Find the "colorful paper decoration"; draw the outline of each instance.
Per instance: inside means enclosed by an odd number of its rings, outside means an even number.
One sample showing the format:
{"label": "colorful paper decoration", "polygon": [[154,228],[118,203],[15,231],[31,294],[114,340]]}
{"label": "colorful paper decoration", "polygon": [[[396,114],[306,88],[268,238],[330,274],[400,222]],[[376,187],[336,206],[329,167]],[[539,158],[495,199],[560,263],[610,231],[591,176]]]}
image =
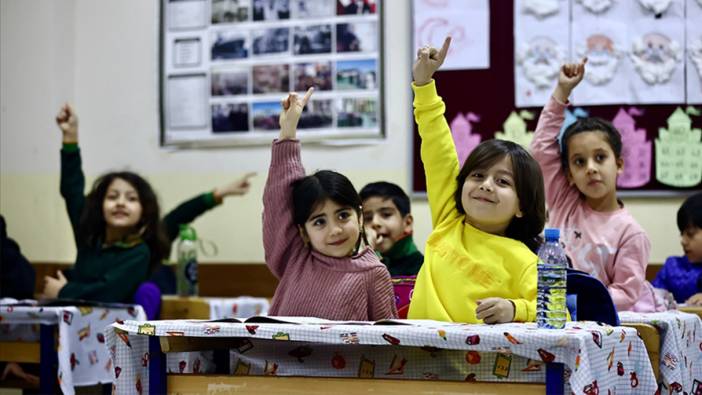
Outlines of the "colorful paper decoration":
{"label": "colorful paper decoration", "polygon": [[516,111],[512,111],[503,124],[503,131],[499,131],[495,133],[495,138],[514,142],[528,149],[529,146],[533,138],[533,131],[527,132],[527,126],[525,120],[533,119],[533,114],[527,111],[521,111],[518,115]]}
{"label": "colorful paper decoration", "polygon": [[[702,179],[702,130],[698,128],[692,130],[692,121],[690,117],[682,108],[678,107],[667,120],[668,128],[659,128],[659,136],[656,140],[656,179],[663,184],[676,187],[691,187],[699,184]],[[688,113],[695,112],[693,108],[688,108]]]}
{"label": "colorful paper decoration", "polygon": [[472,134],[472,127],[471,122],[475,123],[480,121],[480,116],[469,111],[466,115],[459,113],[456,116],[451,122],[450,126],[451,132],[459,159],[459,165],[462,166],[469,154],[481,141],[481,136],[478,134]]}
{"label": "colorful paper decoration", "polygon": [[624,188],[633,188],[640,187],[648,183],[650,180],[652,152],[651,141],[646,141],[646,130],[642,128],[637,129],[634,116],[642,115],[642,111],[632,106],[628,111],[621,107],[612,122],[621,134],[622,146],[621,156],[624,161],[624,171],[619,176],[617,180],[617,186]]}
{"label": "colorful paper decoration", "polygon": [[568,127],[574,123],[580,118],[585,118],[589,116],[588,112],[582,108],[577,107],[571,112],[567,107],[564,111],[564,121],[558,136],[559,147],[561,147],[561,151],[563,149],[562,142],[562,138],[565,131]]}

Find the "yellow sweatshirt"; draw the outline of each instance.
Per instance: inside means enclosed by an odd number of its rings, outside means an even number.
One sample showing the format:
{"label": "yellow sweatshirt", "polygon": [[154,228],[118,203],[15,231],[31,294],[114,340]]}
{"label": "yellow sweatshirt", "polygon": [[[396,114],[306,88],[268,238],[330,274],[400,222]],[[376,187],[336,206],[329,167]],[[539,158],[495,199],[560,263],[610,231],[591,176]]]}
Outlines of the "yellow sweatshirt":
{"label": "yellow sweatshirt", "polygon": [[521,242],[513,239],[484,232],[464,222],[465,216],[457,210],[454,197],[457,186],[456,178],[459,172],[458,158],[448,124],[444,117],[445,105],[437,93],[433,79],[428,85],[414,86],[414,114],[421,138],[421,157],[425,168],[428,199],[432,217],[433,230],[426,244],[424,263],[417,278],[408,315],[409,319],[428,319],[453,322],[482,323],[475,314],[477,300],[490,297],[500,297],[512,301],[515,306],[515,321],[535,321],[537,277],[537,256]]}

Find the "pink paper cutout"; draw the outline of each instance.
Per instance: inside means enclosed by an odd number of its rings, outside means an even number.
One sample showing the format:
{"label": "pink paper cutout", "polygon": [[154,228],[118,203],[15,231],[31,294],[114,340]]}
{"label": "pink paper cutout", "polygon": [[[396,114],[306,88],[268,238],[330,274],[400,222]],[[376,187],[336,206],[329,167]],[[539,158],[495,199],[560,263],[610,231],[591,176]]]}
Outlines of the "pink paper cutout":
{"label": "pink paper cutout", "polygon": [[451,132],[459,159],[459,166],[462,166],[469,154],[481,141],[481,136],[478,134],[472,134],[472,127],[471,123],[479,122],[480,116],[469,111],[465,116],[459,112],[451,122],[450,125]]}
{"label": "pink paper cutout", "polygon": [[646,130],[642,128],[636,128],[636,123],[633,116],[639,116],[643,114],[643,110],[633,107],[626,111],[621,107],[612,122],[621,134],[622,146],[622,157],[624,161],[624,171],[619,176],[617,180],[617,186],[624,188],[633,188],[640,187],[648,183],[650,180],[652,153],[652,146],[651,141],[646,141]]}

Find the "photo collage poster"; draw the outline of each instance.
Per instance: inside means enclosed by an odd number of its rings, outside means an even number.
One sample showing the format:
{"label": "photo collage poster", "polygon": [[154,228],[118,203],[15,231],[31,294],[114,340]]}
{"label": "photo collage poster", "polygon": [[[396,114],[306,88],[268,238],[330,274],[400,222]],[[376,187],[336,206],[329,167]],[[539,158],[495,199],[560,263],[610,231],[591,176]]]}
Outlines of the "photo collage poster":
{"label": "photo collage poster", "polygon": [[573,94],[573,100],[582,105],[640,104],[699,104],[702,93],[699,82],[702,74],[696,66],[696,58],[702,65],[702,39],[699,20],[702,0],[633,0],[629,1],[607,0],[514,0],[515,68],[515,95],[517,107],[543,106],[556,83],[560,64],[588,57],[587,72],[584,81]]}
{"label": "photo collage poster", "polygon": [[189,146],[211,146],[267,144],[278,135],[281,100],[292,90],[301,95],[311,87],[316,89],[299,120],[298,137],[305,141],[344,141],[382,137],[382,101],[380,81],[382,70],[381,43],[381,0],[162,0],[162,141],[164,145]]}

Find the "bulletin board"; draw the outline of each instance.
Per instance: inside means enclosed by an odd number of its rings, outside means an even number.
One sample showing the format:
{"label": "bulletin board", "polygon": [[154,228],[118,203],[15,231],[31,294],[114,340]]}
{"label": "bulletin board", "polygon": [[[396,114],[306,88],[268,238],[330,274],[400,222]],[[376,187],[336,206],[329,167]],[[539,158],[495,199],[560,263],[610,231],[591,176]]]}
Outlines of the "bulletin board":
{"label": "bulletin board", "polygon": [[[494,138],[496,133],[504,129],[504,123],[513,112],[518,113],[525,109],[533,114],[533,119],[523,119],[529,132],[535,129],[541,107],[532,107],[520,108],[515,107],[515,57],[513,28],[514,24],[514,0],[491,0],[489,22],[489,69],[437,71],[435,77],[438,92],[446,104],[445,116],[449,123],[459,115],[465,116],[470,122],[471,133],[478,134],[482,141]],[[679,107],[683,110],[689,106],[685,103],[659,105],[635,105],[635,110],[629,111],[634,114],[635,128],[645,130],[646,139],[651,142],[651,159],[652,167],[649,181],[643,185],[631,188],[619,188],[620,195],[637,196],[661,196],[685,194],[702,189],[702,183],[685,187],[677,187],[664,184],[658,181],[655,174],[656,152],[655,141],[659,136],[659,128],[668,128],[668,119]],[[413,155],[412,182],[413,192],[420,194],[427,192],[423,166],[420,156],[420,140],[415,123],[413,137]],[[616,105],[582,106],[592,116],[600,117],[607,120],[613,120],[622,107],[630,109],[629,105],[617,104]],[[691,116],[692,129],[702,128],[702,116]],[[467,115],[473,113],[479,114],[479,121]],[[698,159],[702,162],[702,154]],[[435,46],[442,44],[438,41]]]}
{"label": "bulletin board", "polygon": [[298,139],[309,142],[351,143],[360,140],[384,138],[383,91],[380,78],[383,74],[382,55],[382,0],[275,0],[161,0],[161,54],[160,71],[161,145],[181,148],[269,144],[277,135],[281,99],[291,91],[302,93],[314,86],[315,92],[303,111],[298,127]]}

